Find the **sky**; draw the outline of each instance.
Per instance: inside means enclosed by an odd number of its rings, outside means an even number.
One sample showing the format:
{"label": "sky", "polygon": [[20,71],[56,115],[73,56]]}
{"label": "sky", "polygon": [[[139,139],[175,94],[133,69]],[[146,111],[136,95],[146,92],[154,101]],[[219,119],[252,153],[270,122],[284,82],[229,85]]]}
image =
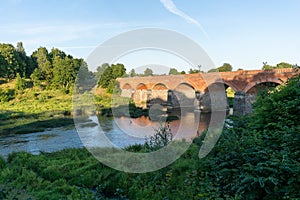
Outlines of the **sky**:
{"label": "sky", "polygon": [[[300,0],[253,0],[249,1],[231,0],[226,1],[220,0],[109,0],[97,0],[93,1],[85,0],[52,0],[0,0],[0,43],[10,43],[16,46],[17,42],[22,41],[28,56],[39,47],[58,48],[75,57],[87,58],[93,52],[97,46],[118,35],[131,30],[146,28],[157,28],[171,30],[184,35],[192,40],[202,47],[211,59],[217,68],[224,63],[230,63],[235,70],[239,68],[246,69],[261,69],[264,61],[273,66],[281,62],[287,62],[293,64],[300,64]],[[123,56],[113,62],[122,62],[129,69],[152,64],[163,65],[169,67],[175,67],[179,70],[187,70],[192,67],[185,61],[171,54],[159,51],[145,50],[139,50]]]}

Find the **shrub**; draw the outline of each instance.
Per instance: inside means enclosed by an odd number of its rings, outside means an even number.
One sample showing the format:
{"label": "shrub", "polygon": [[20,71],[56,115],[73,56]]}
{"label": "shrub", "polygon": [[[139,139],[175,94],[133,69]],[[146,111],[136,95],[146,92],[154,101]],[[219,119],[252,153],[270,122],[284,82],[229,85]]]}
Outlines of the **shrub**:
{"label": "shrub", "polygon": [[15,93],[13,89],[9,89],[3,90],[5,89],[0,88],[0,102],[7,102],[13,99],[15,95],[14,93]]}
{"label": "shrub", "polygon": [[299,77],[289,81],[286,86],[278,90],[265,91],[258,97],[253,115],[235,120],[234,127],[230,129],[224,129],[219,141],[210,155],[207,160],[211,169],[209,176],[214,177],[215,183],[222,195],[226,194],[232,197],[239,195],[244,199],[288,199],[299,198],[300,178],[299,180],[300,168],[299,158],[300,156],[300,149],[299,145],[300,141],[300,128],[299,124],[300,116],[300,87]]}
{"label": "shrub", "polygon": [[161,122],[159,128],[155,129],[154,128],[155,133],[154,135],[149,137],[150,138],[146,138],[145,147],[148,151],[154,151],[159,149],[169,144],[173,139],[173,135],[170,128],[169,123],[163,124]]}

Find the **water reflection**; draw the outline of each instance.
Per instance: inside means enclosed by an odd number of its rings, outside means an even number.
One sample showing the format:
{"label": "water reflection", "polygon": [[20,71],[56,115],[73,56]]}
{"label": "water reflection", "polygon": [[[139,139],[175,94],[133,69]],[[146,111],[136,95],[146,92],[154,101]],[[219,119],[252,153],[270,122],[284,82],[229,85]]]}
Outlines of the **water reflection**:
{"label": "water reflection", "polygon": [[[165,118],[162,122],[156,121],[152,121],[147,117],[142,117],[134,119],[124,117],[116,118],[112,118],[100,116],[91,116],[91,127],[87,124],[81,124],[80,132],[77,132],[75,128],[71,129],[57,128],[38,133],[5,135],[0,136],[0,155],[5,157],[10,153],[17,151],[26,151],[35,154],[42,152],[50,152],[57,151],[68,148],[81,148],[87,145],[91,147],[96,146],[106,147],[112,145],[121,148],[134,144],[143,144],[145,141],[145,137],[153,135],[154,129],[159,127],[160,123],[165,123]],[[188,112],[181,119],[172,121],[170,123],[170,127],[175,139],[179,140],[184,139],[190,140],[199,135],[208,128],[211,120],[211,114],[203,114],[199,115],[192,112]],[[107,138],[99,137],[99,136],[101,132]],[[98,124],[102,127],[92,125],[92,123]],[[110,141],[109,145],[105,142]]]}

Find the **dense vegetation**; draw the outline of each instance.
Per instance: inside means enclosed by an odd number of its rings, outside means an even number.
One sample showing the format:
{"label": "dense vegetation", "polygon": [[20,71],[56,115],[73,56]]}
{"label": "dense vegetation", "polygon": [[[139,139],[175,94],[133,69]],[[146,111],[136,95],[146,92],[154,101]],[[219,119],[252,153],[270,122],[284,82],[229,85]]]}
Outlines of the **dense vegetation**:
{"label": "dense vegetation", "polygon": [[[75,82],[77,74],[81,66],[88,71],[87,66],[83,59],[78,59],[73,57],[58,49],[54,48],[49,52],[45,47],[41,47],[36,50],[31,56],[27,56],[21,42],[19,42],[16,48],[10,44],[0,44],[0,76],[1,80],[7,82],[12,79],[18,78],[18,80],[25,79],[30,79],[34,86],[42,87],[48,89],[59,89],[64,91],[67,93],[71,91]],[[20,85],[15,89],[23,90],[27,85]]]}
{"label": "dense vegetation", "polygon": [[284,62],[279,63],[275,66],[270,65],[266,62],[263,62],[263,66],[262,69],[265,70],[278,69],[285,68],[289,68],[298,67],[296,63],[296,65],[294,65]]}
{"label": "dense vegetation", "polygon": [[217,68],[208,70],[208,73],[215,72],[228,72],[232,71],[233,68],[232,67],[229,63],[224,63],[223,65]]}
{"label": "dense vegetation", "polygon": [[[245,117],[233,118],[233,128],[224,128],[223,133],[213,151],[205,158],[199,159],[198,155],[199,147],[202,143],[203,136],[196,139],[187,152],[171,165],[158,171],[144,174],[133,174],[121,172],[109,168],[96,161],[85,149],[72,149],[49,154],[43,153],[37,157],[26,153],[15,153],[10,155],[7,161],[0,159],[0,198],[12,199],[21,195],[39,199],[153,199],[294,199],[300,199],[300,149],[299,145],[300,139],[300,76],[289,81],[286,86],[261,93],[255,105],[255,110],[253,114]],[[127,148],[131,151],[145,151],[146,146],[137,145]]]}

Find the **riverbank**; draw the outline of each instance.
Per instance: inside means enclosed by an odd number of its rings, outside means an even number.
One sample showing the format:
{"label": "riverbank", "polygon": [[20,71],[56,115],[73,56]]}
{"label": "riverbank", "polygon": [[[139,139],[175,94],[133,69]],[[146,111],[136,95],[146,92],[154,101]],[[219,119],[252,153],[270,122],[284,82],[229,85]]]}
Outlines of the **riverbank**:
{"label": "riverbank", "polygon": [[[0,135],[9,134],[22,134],[27,133],[40,132],[47,129],[68,126],[74,126],[72,105],[73,95],[71,94],[67,94],[63,91],[57,90],[45,90],[38,88],[29,88],[20,93],[16,93],[13,88],[13,83],[8,84],[1,84],[2,98],[0,106]],[[105,116],[112,116],[112,107],[114,107],[121,112],[113,114],[122,116],[126,115],[126,108],[128,111],[128,103],[129,105],[129,115],[133,117],[139,117],[143,115],[148,116],[147,110],[138,108],[131,102],[127,99],[123,98],[118,98],[118,102],[112,105],[111,99],[113,95],[105,93],[102,89],[97,89],[95,95],[96,96],[87,96],[86,98],[95,98],[95,106],[98,114]],[[122,105],[127,102],[127,105]]]}
{"label": "riverbank", "polygon": [[[74,98],[72,94],[66,94],[65,92],[58,90],[43,90],[39,88],[28,88],[21,93],[15,94],[15,91],[7,86],[1,85],[2,88],[8,87],[4,90],[10,91],[11,96],[4,101],[1,101],[0,108],[0,135],[9,134],[20,134],[40,132],[50,128],[55,128],[67,126],[74,126],[73,118],[74,118],[73,108]],[[143,116],[149,116],[149,110],[134,106],[136,105],[130,99],[118,96],[114,96],[114,101],[112,101],[112,95],[107,93],[103,89],[97,88],[94,95],[82,94],[80,97],[84,99],[80,103],[86,103],[92,100],[96,110],[95,114],[108,117],[124,117],[137,118]],[[169,121],[179,119],[175,116],[165,116],[166,120]],[[162,114],[160,110],[152,110],[157,115]]]}

